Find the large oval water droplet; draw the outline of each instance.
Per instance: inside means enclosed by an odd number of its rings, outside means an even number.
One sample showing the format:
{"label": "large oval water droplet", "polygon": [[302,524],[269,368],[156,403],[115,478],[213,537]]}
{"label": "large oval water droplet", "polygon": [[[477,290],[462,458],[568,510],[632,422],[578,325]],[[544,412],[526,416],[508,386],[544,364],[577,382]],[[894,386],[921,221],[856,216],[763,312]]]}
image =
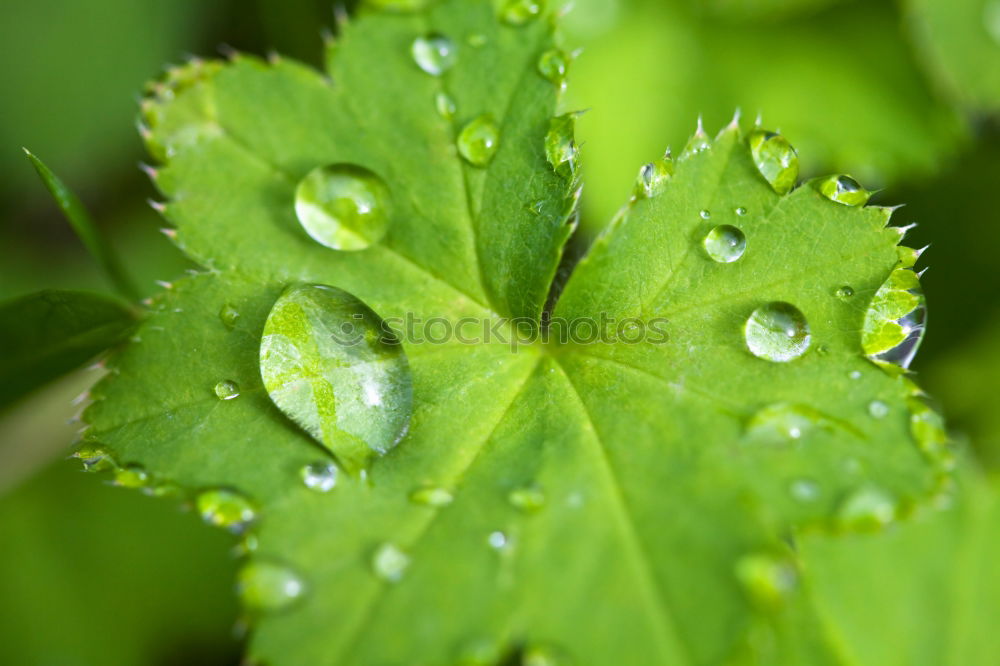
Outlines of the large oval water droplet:
{"label": "large oval water droplet", "polygon": [[351,251],[363,250],[382,239],[388,229],[391,199],[388,187],[382,179],[367,169],[351,164],[335,164],[314,169],[298,184],[295,195],[295,209],[298,220],[310,237],[325,246],[336,250]]}
{"label": "large oval water droplet", "polygon": [[571,176],[576,169],[577,146],[574,139],[575,125],[575,118],[573,114],[563,114],[552,119],[545,140],[545,151],[548,162],[557,173],[567,173]]}
{"label": "large oval water droplet", "polygon": [[743,256],[746,248],[746,237],[740,229],[731,225],[721,225],[712,229],[703,240],[703,246],[710,258],[717,262],[724,263],[735,262]]}
{"label": "large oval water droplet", "polygon": [[377,577],[388,582],[397,582],[401,580],[410,564],[410,557],[395,544],[387,542],[380,545],[373,554],[371,562],[372,568]]}
{"label": "large oval water droplet", "polygon": [[861,206],[867,203],[871,193],[863,188],[856,180],[846,175],[835,175],[823,179],[819,184],[819,190],[827,199],[849,206]]}
{"label": "large oval water droplet", "polygon": [[256,511],[251,501],[239,492],[224,488],[217,488],[203,491],[197,495],[195,502],[197,510],[205,522],[214,526],[226,529],[236,534],[244,532],[256,519]]}
{"label": "large oval water droplet", "polygon": [[230,400],[234,399],[240,395],[240,390],[238,385],[235,381],[229,380],[221,380],[214,387],[214,394],[221,400]]}
{"label": "large oval water droplet", "polygon": [[481,115],[468,123],[461,131],[457,139],[457,146],[460,154],[471,164],[478,167],[484,167],[491,161],[499,146],[499,129],[492,117],[488,115]]}
{"label": "large oval water droplet", "polygon": [[509,25],[518,26],[523,25],[533,20],[540,15],[542,8],[542,0],[508,0],[503,6],[500,15],[502,20]]}
{"label": "large oval water droplet", "polygon": [[289,567],[271,561],[255,560],[244,565],[237,574],[237,591],[244,606],[250,611],[267,613],[280,611],[290,607],[304,595],[305,587],[300,577]]}
{"label": "large oval water droplet", "polygon": [[800,310],[787,302],[776,301],[768,303],[754,310],[747,321],[744,330],[746,343],[751,353],[760,358],[776,362],[788,362],[801,356],[808,349],[811,339],[810,330],[806,318]]}
{"label": "large oval water droplet", "polygon": [[415,62],[423,71],[434,76],[439,76],[452,67],[456,60],[456,49],[451,39],[439,33],[430,33],[430,34],[416,38],[411,47],[411,52]]}
{"label": "large oval water droplet", "polygon": [[862,328],[862,349],[868,358],[894,375],[908,368],[916,354],[924,335],[926,316],[926,302],[916,273],[907,268],[897,268],[892,271],[886,281],[876,292],[866,312]]}
{"label": "large oval water droplet", "polygon": [[755,130],[750,135],[748,140],[754,163],[759,171],[775,192],[782,194],[789,192],[795,184],[799,173],[799,164],[796,152],[789,142],[780,134],[763,130]]}
{"label": "large oval water droplet", "polygon": [[544,52],[539,58],[537,65],[537,69],[542,76],[560,88],[564,87],[568,69],[569,59],[565,52],[559,49],[551,49]]}
{"label": "large oval water droplet", "polygon": [[366,469],[372,456],[384,454],[397,444],[408,426],[412,403],[412,385],[407,359],[401,344],[383,320],[357,297],[337,288],[321,285],[297,285],[286,290],[272,308],[264,327],[260,351],[261,377],[270,397],[280,410],[333,453],[344,468],[353,473]]}

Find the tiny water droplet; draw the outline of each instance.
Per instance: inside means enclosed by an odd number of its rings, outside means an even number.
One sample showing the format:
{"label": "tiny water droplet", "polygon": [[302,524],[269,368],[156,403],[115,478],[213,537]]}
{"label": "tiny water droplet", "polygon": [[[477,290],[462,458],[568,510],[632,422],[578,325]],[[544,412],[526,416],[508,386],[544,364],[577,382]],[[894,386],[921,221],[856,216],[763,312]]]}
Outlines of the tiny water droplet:
{"label": "tiny water droplet", "polygon": [[566,53],[559,49],[551,49],[544,52],[539,58],[537,65],[537,69],[542,76],[554,84],[561,88],[564,86],[568,69],[569,59]]}
{"label": "tiny water droplet", "polygon": [[802,356],[809,347],[811,339],[809,325],[803,313],[794,306],[786,302],[775,301],[756,308],[746,322],[744,329],[746,343],[751,353],[760,358],[776,362],[787,362]]}
{"label": "tiny water droplet", "polygon": [[309,236],[321,244],[332,249],[346,251],[362,250],[381,240],[389,227],[390,192],[384,181],[369,170],[353,164],[336,164],[315,168],[297,185],[295,196],[295,209],[298,220]]}
{"label": "tiny water droplet", "polygon": [[83,444],[71,455],[80,460],[86,472],[97,472],[114,468],[116,465],[114,459],[111,454],[104,446],[97,444]]}
{"label": "tiny water droplet", "polygon": [[706,220],[710,219],[711,215],[710,211],[706,210],[708,209],[704,209],[699,212],[699,215],[702,219]]}
{"label": "tiny water droplet", "polygon": [[303,466],[300,470],[300,475],[306,487],[312,490],[322,493],[328,492],[334,488],[336,484],[338,476],[338,469],[332,463],[326,462],[315,462]]}
{"label": "tiny water droplet", "polygon": [[854,179],[846,175],[834,175],[826,178],[819,183],[819,190],[827,199],[849,206],[861,206],[868,202],[871,193],[866,190]]}
{"label": "tiny water droplet", "polygon": [[150,475],[141,465],[135,464],[128,464],[115,469],[114,474],[114,485],[127,488],[143,488],[150,482]]}
{"label": "tiny water droplet", "polygon": [[232,330],[234,329],[240,316],[240,314],[235,307],[229,304],[224,304],[221,308],[219,314],[220,320],[227,329]]}
{"label": "tiny water droplet", "polygon": [[662,192],[674,173],[674,166],[671,160],[660,159],[646,164],[641,167],[636,181],[635,194],[637,198],[650,198],[656,196]]}
{"label": "tiny water droplet", "polygon": [[302,597],[305,592],[305,586],[302,580],[291,568],[275,562],[260,560],[254,560],[243,565],[237,573],[237,592],[244,606],[252,612],[272,613],[287,609]]}
{"label": "tiny water droplet", "polygon": [[829,419],[821,412],[806,405],[779,402],[767,405],[756,412],[747,422],[746,431],[748,440],[773,444],[786,444],[793,440],[798,440],[815,429],[829,425]]}
{"label": "tiny water droplet", "polygon": [[794,479],[789,486],[789,494],[796,500],[800,502],[812,502],[818,499],[821,491],[818,483],[810,479]]}
{"label": "tiny water droplet", "polygon": [[926,316],[926,301],[916,273],[906,268],[897,268],[892,271],[886,281],[876,292],[867,309],[862,327],[862,349],[870,360],[892,374],[897,374],[908,368],[916,354],[924,335]]}
{"label": "tiny water droplet", "polygon": [[451,492],[445,488],[433,486],[426,486],[414,490],[410,495],[410,500],[415,503],[436,508],[447,506],[453,501],[453,496]]}
{"label": "tiny water droplet", "polygon": [[751,133],[748,140],[754,163],[759,171],[775,192],[782,194],[789,192],[796,183],[799,172],[799,164],[796,152],[789,142],[780,134],[758,129]]}
{"label": "tiny water droplet", "polygon": [[888,404],[880,400],[874,400],[868,404],[868,412],[870,416],[877,419],[881,419],[887,416],[890,410],[890,408]]}
{"label": "tiny water droplet", "polygon": [[474,166],[484,167],[491,161],[499,146],[499,129],[492,117],[488,115],[481,115],[468,123],[461,131],[457,139],[457,145],[459,152],[465,160]]}
{"label": "tiny water droplet", "polygon": [[838,298],[846,300],[852,297],[855,293],[853,288],[848,285],[845,285],[838,288],[835,293]]}
{"label": "tiny water droplet", "polygon": [[825,344],[821,344],[817,346],[816,351],[819,354],[824,356],[828,354],[830,350],[829,346]]}
{"label": "tiny water droplet", "polygon": [[435,106],[436,110],[441,117],[450,120],[454,117],[457,107],[454,101],[450,96],[443,92],[438,92],[435,96]]}
{"label": "tiny water droplet", "polygon": [[364,470],[375,455],[383,455],[400,441],[408,426],[412,403],[412,385],[408,362],[401,344],[384,321],[364,303],[348,292],[324,285],[296,285],[286,290],[275,303],[265,324],[260,349],[260,369],[264,385],[272,401],[284,413],[335,455],[342,468],[354,475]]}
{"label": "tiny water droplet", "polygon": [[238,384],[231,380],[221,380],[214,387],[214,391],[217,397],[221,400],[232,400],[240,395],[240,390]]}
{"label": "tiny water droplet", "polygon": [[735,213],[739,216],[745,216],[748,212],[746,208],[741,206],[735,209]]}
{"label": "tiny water droplet", "polygon": [[862,375],[861,371],[855,370],[850,372],[848,376],[849,376],[850,379],[855,380],[859,379],[863,376]]}
{"label": "tiny water droplet", "polygon": [[371,563],[374,573],[382,580],[393,583],[401,580],[411,561],[409,556],[393,543],[387,542],[380,545],[375,551],[372,557]]}
{"label": "tiny water droplet", "polygon": [[542,4],[541,0],[507,0],[501,10],[501,19],[509,25],[516,26],[521,26],[533,20],[540,15],[542,8]]}
{"label": "tiny water droplet", "polygon": [[794,563],[786,558],[766,553],[754,553],[740,558],[736,565],[736,577],[753,603],[764,610],[775,610],[781,607],[798,585],[798,573]]}
{"label": "tiny water droplet", "polygon": [[433,76],[440,76],[454,65],[456,61],[456,50],[452,41],[447,37],[439,33],[430,33],[430,34],[416,38],[411,47],[411,52],[415,62],[423,71]]}
{"label": "tiny water droplet", "polygon": [[487,542],[491,548],[498,550],[502,549],[507,545],[508,541],[506,534],[501,531],[494,531],[489,534],[487,538]]}
{"label": "tiny water droplet", "polygon": [[735,262],[743,256],[747,244],[745,236],[739,228],[729,225],[721,225],[712,229],[705,237],[703,241],[703,246],[708,255],[716,262],[725,263]]}
{"label": "tiny water droplet", "polygon": [[203,491],[197,495],[195,502],[197,510],[205,522],[211,525],[223,528],[235,534],[241,534],[257,519],[256,510],[248,498],[236,491],[224,488],[216,488]]}
{"label": "tiny water droplet", "polygon": [[523,512],[529,513],[537,511],[544,507],[546,500],[544,493],[538,486],[527,486],[512,490],[508,495],[508,502],[515,508]]}
{"label": "tiny water droplet", "polygon": [[937,463],[946,469],[952,469],[955,463],[954,454],[948,445],[949,440],[943,419],[939,412],[926,402],[917,391],[906,401],[910,412],[910,431],[919,449],[931,460]]}
{"label": "tiny water droplet", "polygon": [[837,519],[840,526],[845,529],[861,531],[877,531],[892,522],[896,516],[897,508],[894,499],[884,491],[874,486],[865,486],[849,494],[842,503],[838,510]]}

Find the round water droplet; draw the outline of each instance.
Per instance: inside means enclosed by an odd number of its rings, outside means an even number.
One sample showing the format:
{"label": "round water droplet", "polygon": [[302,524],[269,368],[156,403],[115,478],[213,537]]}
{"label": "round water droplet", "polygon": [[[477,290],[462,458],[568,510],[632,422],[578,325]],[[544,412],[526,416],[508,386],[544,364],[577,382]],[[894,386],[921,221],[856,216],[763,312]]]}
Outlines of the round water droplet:
{"label": "round water droplet", "polygon": [[736,565],[736,576],[753,603],[763,610],[776,610],[784,604],[790,594],[796,589],[798,582],[798,573],[794,563],[786,558],[766,553],[755,553],[740,558]]}
{"label": "round water droplet", "polygon": [[741,206],[735,209],[735,213],[739,216],[745,216],[748,212],[746,208]]}
{"label": "round water droplet", "polygon": [[229,304],[224,304],[221,308],[219,314],[220,319],[225,327],[230,330],[234,329],[241,314],[236,309],[236,308]]}
{"label": "round water droplet", "polygon": [[739,228],[729,225],[721,225],[712,229],[703,240],[703,246],[710,258],[717,262],[724,263],[735,262],[743,256],[747,245],[745,236]]}
{"label": "round water droplet", "polygon": [[868,404],[868,413],[874,418],[881,419],[887,416],[890,410],[890,408],[888,404],[880,400],[874,400]]}
{"label": "round water droplet", "polygon": [[891,373],[896,374],[909,367],[923,339],[926,319],[926,302],[917,276],[911,269],[897,268],[892,271],[886,281],[876,292],[867,309],[862,328],[862,349],[869,359]]}
{"label": "round water droplet", "polygon": [[551,49],[546,51],[540,56],[537,64],[537,68],[540,74],[545,78],[561,88],[564,86],[568,69],[569,59],[565,52],[559,49]]}
{"label": "round water droplet", "polygon": [[411,52],[415,62],[423,71],[434,76],[440,76],[454,65],[456,60],[456,50],[452,41],[447,37],[439,33],[430,33],[430,34],[416,38],[411,46]]}
{"label": "round water droplet", "polygon": [[506,534],[501,531],[494,531],[489,534],[487,538],[487,542],[491,548],[498,550],[502,549],[509,543]]}
{"label": "round water droplet", "polygon": [[383,580],[389,582],[398,582],[402,578],[410,564],[410,557],[395,544],[387,542],[379,546],[373,554],[371,562],[374,573]]}
{"label": "round water droplet", "polygon": [[754,414],[747,423],[746,431],[748,440],[773,444],[785,444],[802,438],[818,427],[829,427],[831,421],[821,412],[806,405],[779,402],[765,406]]}
{"label": "round water droplet", "polygon": [[492,117],[488,115],[481,115],[464,126],[457,139],[457,147],[463,158],[471,164],[478,167],[484,167],[491,161],[499,146],[499,129]]}
{"label": "round water droplet", "polygon": [[544,493],[538,486],[528,486],[527,487],[517,488],[511,491],[508,495],[508,502],[515,508],[526,513],[535,512],[544,507],[546,500]]}
{"label": "round water droplet", "polygon": [[244,606],[250,611],[268,613],[288,609],[305,594],[305,586],[300,577],[289,567],[271,561],[255,560],[244,565],[237,574],[237,592]]}
{"label": "round water droplet", "polygon": [[413,491],[410,495],[410,500],[414,503],[437,508],[449,505],[453,500],[453,496],[451,492],[445,488],[432,486],[424,486]]}
{"label": "round water droplet", "polygon": [[868,202],[871,193],[866,190],[855,180],[849,176],[840,175],[827,178],[819,182],[819,190],[828,199],[848,206],[861,206]]}
{"label": "round water droplet", "polygon": [[455,102],[450,96],[443,92],[438,92],[435,96],[435,107],[439,115],[443,118],[450,120],[453,118],[457,108]]}
{"label": "round water droplet", "polygon": [[88,443],[79,447],[72,455],[74,457],[80,460],[83,465],[85,471],[92,472],[97,472],[114,468],[116,464],[111,454],[106,448],[101,445],[93,443]]}
{"label": "round water droplet", "polygon": [[357,475],[367,467],[372,457],[385,454],[399,442],[408,426],[412,404],[411,374],[402,345],[385,322],[363,302],[345,291],[324,285],[297,285],[286,290],[272,308],[264,327],[260,351],[260,368],[264,385],[271,399],[279,409],[335,455],[342,468]]}
{"label": "round water droplet", "polygon": [[150,482],[150,475],[141,465],[135,464],[129,464],[115,469],[114,474],[114,485],[127,488],[143,488]]}
{"label": "round water droplet", "polygon": [[362,250],[381,240],[388,230],[391,198],[388,187],[383,180],[369,170],[350,164],[335,164],[314,169],[298,184],[295,195],[295,209],[298,220],[309,236],[324,246],[337,250],[350,251]]}
{"label": "round water droplet", "polygon": [[703,219],[705,220],[710,219],[711,215],[710,211],[704,209],[699,212],[699,216]]}
{"label": "round water droplet", "polygon": [[876,531],[886,526],[895,519],[897,510],[895,500],[884,491],[872,486],[865,486],[848,495],[840,506],[837,516],[839,525],[845,529],[861,531]]}
{"label": "round water droplet", "polygon": [[674,165],[670,160],[660,159],[653,162],[648,163],[641,167],[636,181],[635,194],[636,198],[650,198],[656,196],[662,192],[674,173]]}
{"label": "round water droplet", "polygon": [[845,300],[851,298],[855,293],[853,288],[848,285],[845,285],[838,288],[835,293],[838,298]]}
{"label": "round water droplet", "polygon": [[248,498],[236,491],[223,488],[217,488],[204,491],[198,494],[195,501],[196,507],[198,512],[206,523],[226,529],[235,534],[242,534],[256,519],[256,510]]}
{"label": "round water droplet", "polygon": [[800,502],[811,502],[816,501],[819,497],[821,492],[819,484],[812,480],[804,479],[796,479],[791,482],[789,486],[789,494],[796,500]]}
{"label": "round water droplet", "polygon": [[217,397],[221,400],[232,400],[240,395],[240,390],[238,384],[231,380],[219,381],[214,387],[214,391]]}
{"label": "round water droplet", "polygon": [[300,471],[300,475],[306,487],[319,492],[324,493],[328,492],[334,488],[336,484],[338,475],[338,470],[335,465],[327,462],[315,462],[303,466]]}
{"label": "round water droplet", "polygon": [[755,130],[750,135],[748,139],[754,163],[759,171],[775,192],[782,194],[789,192],[795,184],[799,173],[799,164],[796,152],[789,142],[779,134],[763,130]]}
{"label": "round water droplet", "polygon": [[811,337],[807,319],[799,309],[786,302],[777,301],[768,303],[754,310],[747,321],[744,330],[746,343],[751,353],[760,358],[776,362],[787,362],[802,356],[810,345]]}
{"label": "round water droplet", "polygon": [[507,0],[501,10],[501,19],[506,23],[513,26],[518,26],[523,25],[533,20],[541,14],[542,8],[542,0]]}
{"label": "round water droplet", "polygon": [[850,379],[855,380],[862,378],[862,374],[859,370],[855,370],[850,372],[848,376],[849,376]]}

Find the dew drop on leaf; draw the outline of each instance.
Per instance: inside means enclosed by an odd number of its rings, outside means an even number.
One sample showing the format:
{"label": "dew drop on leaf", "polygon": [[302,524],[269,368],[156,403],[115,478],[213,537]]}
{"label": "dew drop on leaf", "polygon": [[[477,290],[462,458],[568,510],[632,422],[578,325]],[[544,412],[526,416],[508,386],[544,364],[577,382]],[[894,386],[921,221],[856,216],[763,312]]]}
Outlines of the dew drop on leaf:
{"label": "dew drop on leaf", "polygon": [[800,502],[812,502],[817,500],[821,492],[819,484],[810,479],[800,478],[792,481],[789,485],[789,492],[792,498]]}
{"label": "dew drop on leaf", "polygon": [[741,216],[745,216],[748,212],[746,208],[741,206],[735,209],[735,211],[736,215]]}
{"label": "dew drop on leaf", "polygon": [[897,510],[895,500],[884,491],[874,486],[865,486],[849,494],[840,505],[837,515],[838,524],[842,529],[861,531],[876,531],[886,526],[895,519]]}
{"label": "dew drop on leaf", "polygon": [[809,326],[805,316],[798,308],[786,302],[777,301],[768,303],[755,309],[745,324],[744,331],[747,347],[756,357],[775,362],[787,362],[802,356],[809,347],[811,339]]}
{"label": "dew drop on leaf", "polygon": [[487,542],[491,548],[498,550],[502,549],[507,545],[508,541],[506,534],[501,531],[494,531],[489,534],[487,538]]}
{"label": "dew drop on leaf", "polygon": [[568,69],[568,58],[565,52],[559,49],[551,49],[542,53],[537,63],[537,69],[542,76],[554,84],[561,88],[564,86]]}
{"label": "dew drop on leaf", "polygon": [[443,118],[447,120],[451,120],[456,112],[457,108],[456,104],[450,96],[443,92],[438,92],[435,96],[435,108],[438,114]]}
{"label": "dew drop on leaf", "polygon": [[838,298],[845,300],[851,298],[855,293],[853,288],[848,285],[845,285],[838,288],[835,293]]}
{"label": "dew drop on leaf", "polygon": [[838,203],[851,206],[861,206],[866,203],[872,194],[863,188],[856,180],[846,175],[834,175],[823,179],[819,184],[819,191],[827,198]]}
{"label": "dew drop on leaf", "polygon": [[868,358],[891,373],[897,373],[908,368],[916,354],[924,335],[926,316],[926,303],[918,277],[911,269],[897,268],[892,271],[887,279],[876,292],[866,312],[862,327],[862,349]]}
{"label": "dew drop on leaf", "polygon": [[305,465],[301,468],[300,473],[302,480],[306,487],[317,492],[324,493],[328,492],[334,488],[336,484],[338,475],[338,470],[335,465],[328,462],[316,462]]}
{"label": "dew drop on leaf", "polygon": [[410,564],[410,557],[391,541],[378,546],[372,556],[371,565],[376,576],[387,582],[397,582],[401,580]]}
{"label": "dew drop on leaf", "polygon": [[115,464],[114,458],[106,448],[98,444],[89,443],[81,446],[71,455],[80,460],[86,472],[97,472],[114,468]]}
{"label": "dew drop on leaf", "polygon": [[509,25],[518,26],[526,24],[539,16],[542,10],[542,0],[507,0],[502,7],[500,15],[502,20]]}
{"label": "dew drop on leaf", "polygon": [[704,209],[699,212],[699,214],[700,218],[706,220],[710,219],[711,218],[711,214],[709,210],[705,209]]}
{"label": "dew drop on leaf", "polygon": [[335,164],[316,168],[300,181],[295,191],[295,210],[298,220],[309,236],[324,246],[337,250],[350,251],[362,250],[381,240],[388,229],[391,199],[389,188],[381,178],[365,168],[350,164]]}
{"label": "dew drop on leaf", "polygon": [[412,502],[422,505],[432,507],[443,507],[449,505],[453,500],[453,496],[451,492],[445,488],[434,486],[423,486],[413,491],[409,497]]}
{"label": "dew drop on leaf", "polygon": [[242,494],[234,490],[223,488],[216,488],[203,491],[197,495],[195,502],[197,510],[205,522],[211,525],[223,528],[235,534],[241,534],[257,519],[256,511],[250,500]]}
{"label": "dew drop on leaf", "polygon": [[566,114],[552,118],[545,140],[545,149],[547,161],[557,173],[567,170],[571,173],[576,169],[577,148],[574,137],[574,120],[572,114]]}
{"label": "dew drop on leaf", "polygon": [[889,405],[881,400],[874,400],[868,404],[868,412],[870,416],[877,419],[881,419],[887,416],[890,410]]}
{"label": "dew drop on leaf", "polygon": [[148,485],[150,480],[150,476],[146,469],[140,465],[136,464],[129,464],[115,469],[114,474],[114,485],[127,488],[142,488]]}
{"label": "dew drop on leaf", "polygon": [[789,192],[796,183],[799,172],[799,164],[796,152],[789,142],[780,134],[763,130],[754,130],[749,137],[749,144],[755,166],[776,193],[783,194]]}
{"label": "dew drop on leaf", "polygon": [[764,610],[776,610],[782,606],[789,595],[796,589],[798,582],[798,574],[794,563],[785,558],[767,553],[754,553],[742,557],[736,562],[735,575],[750,599],[756,606]]}
{"label": "dew drop on leaf", "polygon": [[237,572],[237,592],[244,606],[252,612],[270,613],[287,609],[302,597],[305,592],[305,586],[301,578],[289,567],[272,561],[255,560],[247,563]]}
{"label": "dew drop on leaf", "polygon": [[499,129],[490,115],[481,115],[468,123],[461,131],[457,139],[457,147],[463,158],[471,164],[478,167],[484,167],[491,161],[499,146]]}
{"label": "dew drop on leaf", "polygon": [[784,444],[800,439],[816,428],[829,424],[826,416],[814,408],[804,405],[781,402],[768,405],[757,411],[747,422],[746,431],[749,440],[775,444]]}
{"label": "dew drop on leaf", "polygon": [[297,285],[286,289],[273,306],[264,327],[260,350],[260,366],[263,383],[272,401],[282,412],[333,453],[344,468],[351,474],[365,470],[373,456],[384,454],[396,445],[407,429],[412,403],[411,377],[405,353],[399,341],[381,318],[357,297],[338,288],[322,285]]}
{"label": "dew drop on leaf", "polygon": [[232,400],[240,395],[240,390],[238,384],[231,380],[221,380],[214,387],[214,394],[221,400]]}
{"label": "dew drop on leaf", "polygon": [[544,507],[546,500],[544,493],[539,487],[533,485],[514,489],[508,495],[508,502],[515,508],[523,512],[529,513],[537,511]]}
{"label": "dew drop on leaf", "polygon": [[234,329],[239,318],[240,314],[235,307],[229,304],[224,304],[221,308],[219,314],[220,320],[227,329],[232,330]]}
{"label": "dew drop on leaf", "polygon": [[660,194],[673,174],[674,166],[670,160],[660,159],[643,165],[640,169],[636,180],[635,195],[639,198],[650,198]]}
{"label": "dew drop on leaf", "polygon": [[452,41],[447,37],[439,33],[431,33],[416,38],[411,47],[412,56],[417,65],[425,72],[434,76],[440,76],[454,65],[456,60],[456,50]]}
{"label": "dew drop on leaf", "polygon": [[703,246],[709,257],[717,262],[724,263],[735,262],[743,256],[747,245],[745,236],[739,228],[729,225],[721,225],[712,229],[705,237],[703,241]]}

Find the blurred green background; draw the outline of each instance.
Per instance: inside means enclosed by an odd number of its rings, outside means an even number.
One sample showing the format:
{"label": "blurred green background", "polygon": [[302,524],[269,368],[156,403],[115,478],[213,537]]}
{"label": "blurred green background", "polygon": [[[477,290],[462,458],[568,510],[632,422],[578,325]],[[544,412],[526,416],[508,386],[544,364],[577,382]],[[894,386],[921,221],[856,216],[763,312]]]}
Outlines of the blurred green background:
{"label": "blurred green background", "polygon": [[[940,402],[955,433],[987,471],[1000,467],[1000,284],[995,256],[1000,238],[997,199],[1000,178],[1000,0],[578,0],[565,20],[565,47],[583,49],[571,68],[566,110],[587,109],[578,126],[586,176],[580,241],[593,237],[626,199],[639,165],[684,144],[700,114],[710,133],[725,125],[736,109],[782,131],[798,149],[805,176],[835,171],[853,174],[868,188],[882,188],[877,203],[906,203],[893,220],[897,225],[919,223],[907,240],[913,246],[933,245],[921,263],[932,268],[924,279],[930,310],[929,332],[914,367],[926,389]],[[106,289],[103,279],[59,214],[20,150],[25,145],[47,162],[83,199],[148,294],[190,266],[158,231],[159,221],[145,201],[156,194],[136,166],[143,157],[135,127],[136,101],[145,81],[192,54],[213,56],[222,44],[262,55],[271,49],[317,64],[322,31],[334,25],[330,0],[6,0],[0,23],[0,174],[0,300],[46,287]],[[9,575],[0,578],[0,602],[8,611],[0,628],[0,664],[237,664],[240,658],[237,610],[230,594],[234,567],[230,541],[170,503],[99,483],[65,458],[74,437],[72,399],[92,382],[96,373],[81,370],[0,413],[0,562]]]}

